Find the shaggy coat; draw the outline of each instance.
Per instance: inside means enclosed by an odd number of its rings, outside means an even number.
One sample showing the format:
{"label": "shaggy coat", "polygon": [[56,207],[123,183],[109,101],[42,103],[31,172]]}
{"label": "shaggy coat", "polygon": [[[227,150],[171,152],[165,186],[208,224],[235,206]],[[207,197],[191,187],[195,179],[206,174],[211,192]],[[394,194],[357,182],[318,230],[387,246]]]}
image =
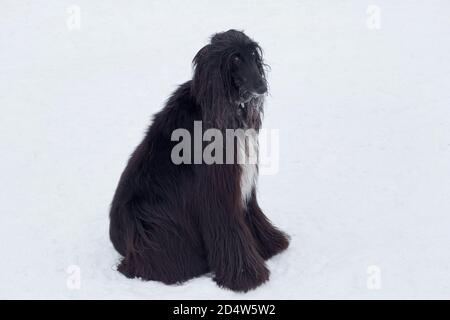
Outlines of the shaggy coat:
{"label": "shaggy coat", "polygon": [[175,129],[184,128],[193,135],[194,121],[202,121],[203,128],[230,129],[260,129],[264,94],[267,90],[261,49],[255,42],[239,31],[230,30],[213,36],[210,43],[200,50],[194,58],[194,72],[193,79],[181,85],[168,100],[164,108],[156,115],[143,140],[133,153],[121,177],[111,205],[110,218],[110,237],[115,249],[123,256],[117,269],[127,277],[161,281],[167,284],[175,284],[211,272],[217,285],[237,291],[247,291],[256,287],[268,280],[270,274],[264,261],[288,247],[288,237],[272,225],[258,205],[256,194],[256,180],[257,168],[236,163],[230,164],[174,164],[171,158],[171,151],[177,143],[170,138]]}

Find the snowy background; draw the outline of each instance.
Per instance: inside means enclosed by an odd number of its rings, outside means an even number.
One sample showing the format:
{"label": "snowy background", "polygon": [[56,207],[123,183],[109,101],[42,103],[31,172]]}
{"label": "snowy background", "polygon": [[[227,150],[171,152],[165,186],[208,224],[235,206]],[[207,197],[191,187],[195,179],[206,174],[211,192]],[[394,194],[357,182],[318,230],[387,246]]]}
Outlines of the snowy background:
{"label": "snowy background", "polygon": [[[202,1],[26,1],[0,0],[0,225],[0,298],[104,299],[109,298],[178,299],[423,298],[450,298],[450,1],[318,1],[246,1],[240,0]],[[232,28],[242,29],[261,44],[272,69],[269,76],[271,94],[267,100],[264,128],[280,129],[280,163],[277,175],[260,177],[259,192],[262,207],[273,222],[292,236],[291,248],[268,262],[272,276],[268,283],[245,295],[218,288],[209,277],[200,277],[178,287],[127,279],[114,270],[118,257],[108,239],[108,208],[120,175],[132,150],[140,141],[153,113],[159,110],[174,88],[191,77],[191,60],[212,34]],[[82,11],[79,31],[69,24],[72,4]],[[80,271],[80,288],[74,287],[71,265]]]}

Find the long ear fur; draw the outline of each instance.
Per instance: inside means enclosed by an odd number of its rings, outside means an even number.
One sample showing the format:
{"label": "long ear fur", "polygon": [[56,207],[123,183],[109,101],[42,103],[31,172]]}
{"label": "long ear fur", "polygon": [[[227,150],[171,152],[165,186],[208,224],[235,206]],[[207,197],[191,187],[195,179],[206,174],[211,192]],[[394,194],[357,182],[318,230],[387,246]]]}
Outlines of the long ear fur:
{"label": "long ear fur", "polygon": [[211,45],[207,45],[200,50],[193,59],[194,71],[192,86],[193,95],[202,109],[204,125],[206,127],[224,128],[230,116],[230,109],[233,103],[233,92],[230,71],[229,53],[217,50]]}

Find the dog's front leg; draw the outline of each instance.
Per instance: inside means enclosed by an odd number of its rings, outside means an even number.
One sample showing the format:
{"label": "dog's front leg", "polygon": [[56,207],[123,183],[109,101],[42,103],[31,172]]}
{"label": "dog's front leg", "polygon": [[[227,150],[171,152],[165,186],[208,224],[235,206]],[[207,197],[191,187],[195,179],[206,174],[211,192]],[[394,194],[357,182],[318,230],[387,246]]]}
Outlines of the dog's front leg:
{"label": "dog's front leg", "polygon": [[206,195],[202,206],[204,209],[200,220],[210,270],[215,274],[214,279],[218,285],[232,290],[245,292],[255,288],[269,279],[269,271],[266,266],[264,260],[259,253],[254,238],[245,221],[244,213],[240,201],[239,194],[235,192],[235,181],[229,178],[234,176],[231,166],[227,168],[223,166],[210,175],[203,185]]}
{"label": "dog's front leg", "polygon": [[245,218],[248,225],[257,244],[261,256],[266,260],[286,249],[289,245],[289,236],[274,226],[264,214],[258,204],[255,190],[253,190],[252,195],[247,204]]}
{"label": "dog's front leg", "polygon": [[264,259],[260,256],[253,238],[245,223],[239,219],[234,219],[229,216],[235,215],[231,212],[222,211],[218,207],[215,211],[211,211],[211,215],[220,216],[220,224],[209,224],[207,234],[206,246],[209,266],[215,275],[214,279],[218,285],[228,288],[235,291],[247,291],[255,288],[269,279],[269,272],[265,265]]}

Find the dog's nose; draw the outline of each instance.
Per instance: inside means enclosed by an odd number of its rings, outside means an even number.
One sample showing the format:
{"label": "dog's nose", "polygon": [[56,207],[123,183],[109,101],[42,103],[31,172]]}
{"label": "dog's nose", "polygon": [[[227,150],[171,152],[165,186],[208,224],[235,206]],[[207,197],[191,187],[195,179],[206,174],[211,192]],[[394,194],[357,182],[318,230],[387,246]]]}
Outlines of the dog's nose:
{"label": "dog's nose", "polygon": [[267,92],[267,86],[265,82],[266,81],[261,80],[259,81],[258,81],[255,88],[255,92],[258,94],[263,94]]}

